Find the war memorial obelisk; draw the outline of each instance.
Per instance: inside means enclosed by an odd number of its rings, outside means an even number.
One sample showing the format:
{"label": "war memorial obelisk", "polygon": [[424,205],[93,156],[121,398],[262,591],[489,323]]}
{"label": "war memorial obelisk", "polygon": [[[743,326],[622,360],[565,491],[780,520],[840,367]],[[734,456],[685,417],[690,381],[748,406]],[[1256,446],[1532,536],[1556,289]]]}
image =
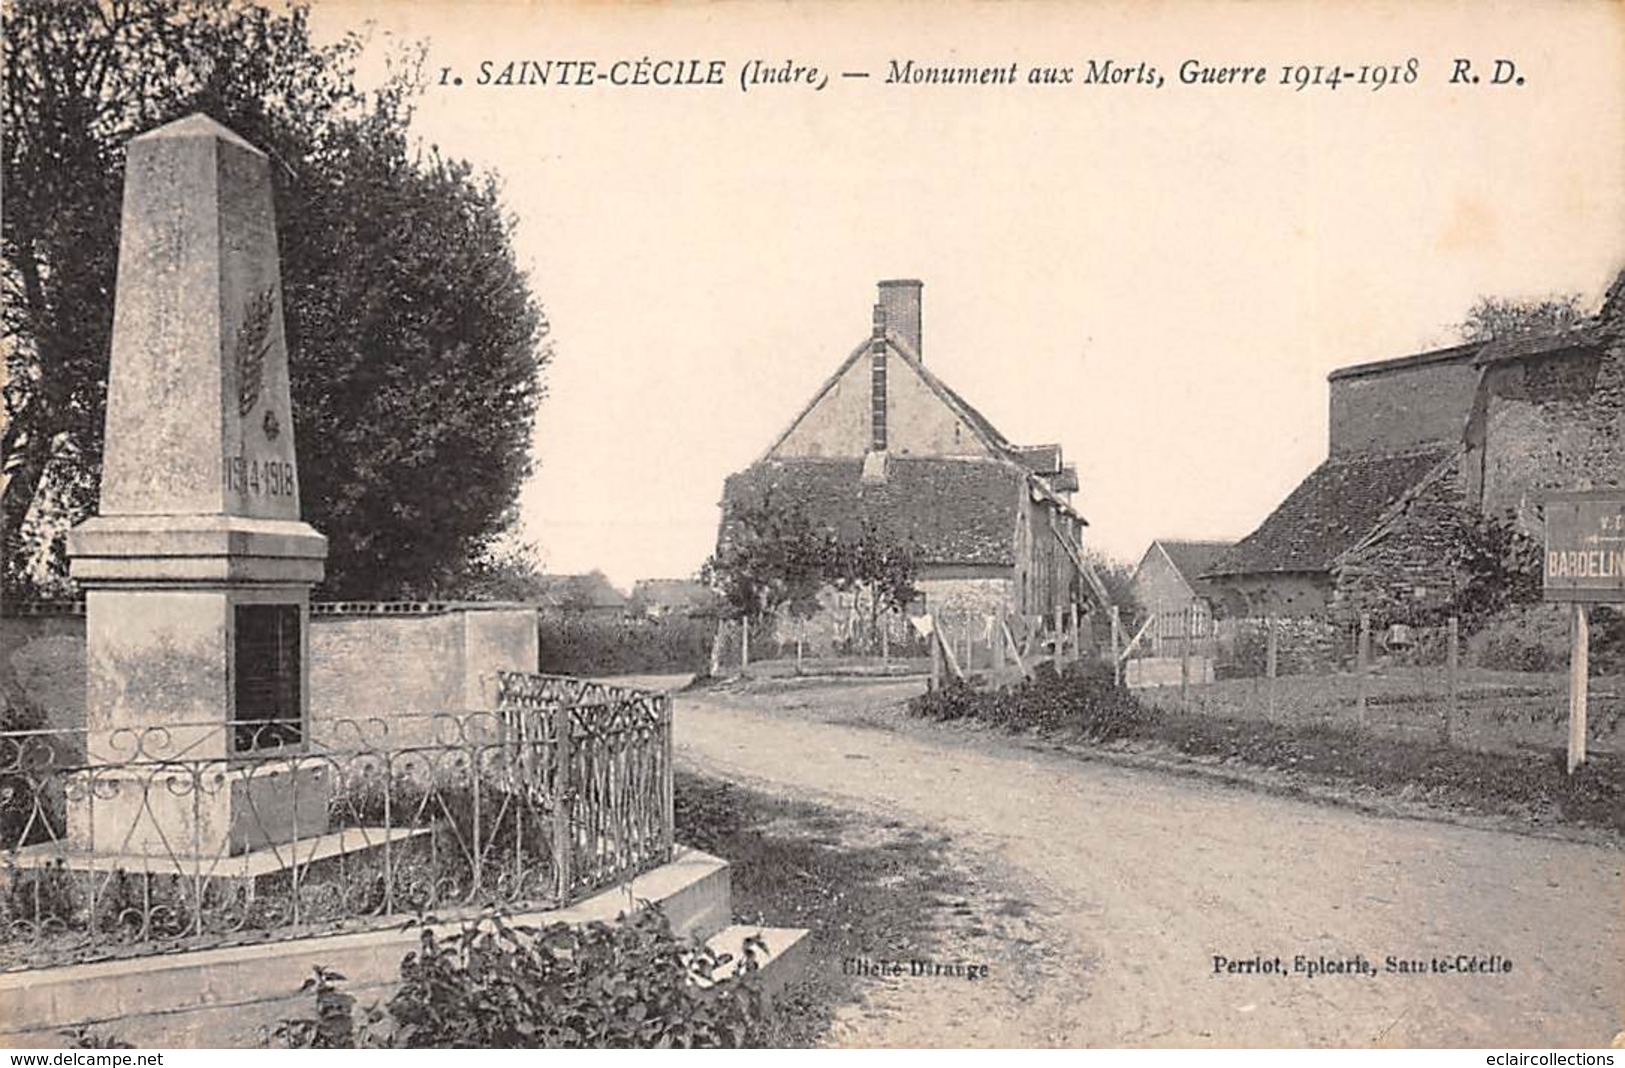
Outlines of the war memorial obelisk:
{"label": "war memorial obelisk", "polygon": [[[99,514],[70,532],[71,575],[86,592],[87,759],[98,779],[92,798],[70,807],[70,838],[76,848],[105,854],[217,856],[322,833],[326,826],[326,783],[289,763],[243,772],[256,752],[297,753],[308,740],[309,589],[322,579],[327,540],[302,520],[270,172],[266,155],[205,115],[192,115],[135,138],[128,145],[113,329]],[[177,770],[152,771],[151,762],[185,761]]]}

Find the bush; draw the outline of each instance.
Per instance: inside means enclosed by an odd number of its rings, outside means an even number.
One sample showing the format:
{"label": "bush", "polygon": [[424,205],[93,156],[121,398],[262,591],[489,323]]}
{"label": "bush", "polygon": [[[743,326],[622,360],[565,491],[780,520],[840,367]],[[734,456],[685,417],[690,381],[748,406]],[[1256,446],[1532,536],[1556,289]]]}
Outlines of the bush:
{"label": "bush", "polygon": [[[1515,606],[1483,622],[1480,630],[1467,641],[1471,661],[1483,667],[1500,670],[1535,672],[1561,671],[1567,668],[1570,655],[1570,608],[1567,604],[1539,603],[1533,605]],[[1589,662],[1592,675],[1607,675],[1625,672],[1625,612],[1612,605],[1591,605],[1589,611]]]}
{"label": "bush", "polygon": [[1127,689],[1116,682],[1110,666],[1096,662],[1079,662],[1070,665],[1059,675],[1047,663],[1031,678],[1007,690],[981,690],[971,683],[958,681],[910,700],[910,713],[939,721],[970,717],[1008,729],[1035,729],[1045,731],[1067,728],[1095,741],[1109,741],[1131,735],[1151,713]]}
{"label": "bush", "polygon": [[443,939],[424,929],[420,949],[401,962],[401,987],[384,1008],[372,1008],[358,1026],[354,1018],[354,1000],[340,989],[343,976],[320,967],[302,989],[315,994],[316,1017],[284,1021],[270,1036],[276,1045],[299,1048],[722,1048],[765,1044],[769,1036],[769,1015],[755,974],[760,943],[747,942],[745,956],[737,961],[677,938],[661,910],[651,906],[614,924],[553,924],[540,929],[511,926],[498,916],[486,917]]}
{"label": "bush", "polygon": [[1528,752],[1508,754],[1459,749],[1442,742],[1420,743],[1320,724],[1281,724],[1148,708],[1112,681],[1109,668],[1093,664],[1059,677],[1041,677],[1001,693],[959,683],[910,701],[910,712],[935,719],[971,718],[1010,728],[1034,727],[1062,738],[1078,737],[1097,742],[1127,739],[1192,758],[1235,764],[1422,799],[1449,807],[1539,819],[1549,812],[1564,822],[1593,825],[1625,833],[1625,777],[1617,754],[1594,754],[1574,775],[1567,774],[1561,749],[1533,759]]}
{"label": "bush", "polygon": [[671,615],[653,620],[602,619],[544,616],[539,619],[539,672],[554,674],[599,675],[646,673],[703,672],[707,668],[715,620]]}
{"label": "bush", "polygon": [[1549,642],[1542,637],[1509,631],[1491,635],[1479,647],[1478,660],[1480,666],[1496,670],[1541,673],[1559,670],[1567,664],[1567,654],[1551,648]]}

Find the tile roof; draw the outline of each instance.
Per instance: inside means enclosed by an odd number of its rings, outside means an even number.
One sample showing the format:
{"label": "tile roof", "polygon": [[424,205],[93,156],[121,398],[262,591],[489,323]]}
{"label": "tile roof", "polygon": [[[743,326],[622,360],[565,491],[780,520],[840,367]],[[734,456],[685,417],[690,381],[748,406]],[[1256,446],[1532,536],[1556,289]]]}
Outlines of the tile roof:
{"label": "tile roof", "polygon": [[641,602],[645,606],[679,610],[709,608],[714,602],[717,596],[710,588],[696,581],[684,579],[642,579],[635,582],[630,599]]}
{"label": "tile roof", "polygon": [[918,550],[921,564],[981,564],[1009,566],[1014,563],[1014,538],[1026,475],[1008,464],[991,460],[891,456],[887,458],[885,482],[862,481],[862,460],[832,459],[764,460],[727,479],[724,491],[725,517],[729,503],[755,498],[770,490],[776,498],[799,505],[816,525],[845,536],[855,536],[867,519]]}
{"label": "tile roof", "polygon": [[1061,472],[1061,447],[1056,444],[1032,446],[1013,446],[1010,450],[1017,460],[1022,463],[1035,473],[1047,476],[1058,476]]}
{"label": "tile roof", "polygon": [[1390,506],[1456,451],[1457,446],[1450,444],[1404,452],[1332,457],[1319,466],[1250,534],[1208,567],[1207,576],[1279,572],[1328,572],[1335,558],[1367,536]]}
{"label": "tile roof", "polygon": [[1231,541],[1178,540],[1157,539],[1157,543],[1189,584],[1198,589],[1200,576],[1204,575],[1224,553],[1234,547],[1236,543]]}

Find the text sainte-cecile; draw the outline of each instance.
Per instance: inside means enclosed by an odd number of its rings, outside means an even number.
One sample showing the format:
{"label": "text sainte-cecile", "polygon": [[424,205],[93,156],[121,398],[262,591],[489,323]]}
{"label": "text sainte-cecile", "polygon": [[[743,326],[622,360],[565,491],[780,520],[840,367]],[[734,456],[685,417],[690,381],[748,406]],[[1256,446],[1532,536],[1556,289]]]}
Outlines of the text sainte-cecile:
{"label": "text sainte-cecile", "polygon": [[[875,74],[881,84],[912,86],[975,86],[1058,85],[1163,87],[1171,78],[1181,85],[1197,87],[1281,85],[1301,91],[1310,86],[1364,86],[1373,90],[1418,80],[1419,61],[1414,56],[1397,63],[1353,66],[1290,64],[1274,67],[1258,64],[1211,63],[1195,59],[1181,61],[1170,76],[1145,60],[1087,59],[1076,65],[1025,65],[1013,62],[984,65],[954,63],[947,65],[912,59],[890,59]],[[719,87],[733,83],[729,60],[710,58],[664,58],[644,56],[611,60],[583,59],[488,59],[480,62],[472,84],[487,87]],[[757,58],[738,66],[738,88],[768,85],[800,85],[822,90],[831,76],[818,65],[788,59],[770,61]],[[461,86],[465,80],[448,66],[439,69],[438,85]],[[868,78],[872,72],[860,70],[842,76]]]}
{"label": "text sainte-cecile", "polygon": [[1295,955],[1289,965],[1281,956],[1256,955],[1235,959],[1220,955],[1212,955],[1212,975],[1293,975],[1312,978],[1330,975],[1375,977],[1379,974],[1400,975],[1501,975],[1513,971],[1513,961],[1499,954],[1463,954],[1421,957],[1385,956],[1380,964],[1362,954],[1346,957],[1338,957]]}

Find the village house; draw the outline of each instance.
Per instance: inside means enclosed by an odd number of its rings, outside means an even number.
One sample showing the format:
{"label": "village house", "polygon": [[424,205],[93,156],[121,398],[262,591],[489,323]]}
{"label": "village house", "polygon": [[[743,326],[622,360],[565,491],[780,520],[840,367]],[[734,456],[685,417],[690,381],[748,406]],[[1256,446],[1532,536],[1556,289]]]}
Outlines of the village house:
{"label": "village house", "polygon": [[[1154,657],[1176,657],[1186,653],[1212,657],[1217,619],[1226,614],[1225,592],[1204,576],[1217,559],[1234,546],[1234,542],[1202,540],[1155,539],[1142,556],[1130,578],[1128,588],[1138,610],[1139,654]],[[1147,665],[1137,664],[1135,674],[1143,679]]]}
{"label": "village house", "polygon": [[641,579],[636,581],[627,604],[627,614],[635,618],[654,619],[669,617],[696,617],[715,616],[718,598],[713,590],[701,583],[690,579]]}
{"label": "village house", "polygon": [[1209,579],[1203,577],[1217,560],[1236,543],[1228,541],[1159,539],[1153,541],[1139,561],[1130,579],[1129,589],[1143,612],[1174,615],[1194,609],[1210,616],[1214,614],[1224,593]]}
{"label": "village house", "polygon": [[1239,599],[1248,615],[1306,616],[1371,612],[1382,622],[1407,621],[1450,610],[1464,582],[1456,557],[1465,526],[1482,517],[1506,522],[1535,539],[1542,535],[1541,499],[1544,491],[1614,487],[1625,484],[1625,279],[1621,274],[1596,321],[1575,329],[1469,344],[1340,369],[1330,374],[1330,455],[1255,530],[1212,564],[1204,577]]}
{"label": "village house", "polygon": [[567,617],[606,620],[619,619],[627,613],[628,598],[616,588],[601,571],[595,570],[589,573],[573,575],[551,574],[536,576],[533,581],[535,591],[531,598],[541,610],[554,614]]}
{"label": "village house", "polygon": [[1063,462],[1060,445],[1019,446],[1007,439],[984,416],[924,365],[922,353],[922,282],[912,280],[881,281],[871,334],[859,343],[755,463],[725,480],[721,538],[727,538],[729,516],[765,495],[801,508],[818,526],[853,537],[868,523],[914,549],[923,608],[940,613],[990,615],[1005,611],[1050,619],[1054,611],[1107,603],[1105,591],[1081,554],[1084,520],[1071,502],[1079,484],[1075,467]]}

